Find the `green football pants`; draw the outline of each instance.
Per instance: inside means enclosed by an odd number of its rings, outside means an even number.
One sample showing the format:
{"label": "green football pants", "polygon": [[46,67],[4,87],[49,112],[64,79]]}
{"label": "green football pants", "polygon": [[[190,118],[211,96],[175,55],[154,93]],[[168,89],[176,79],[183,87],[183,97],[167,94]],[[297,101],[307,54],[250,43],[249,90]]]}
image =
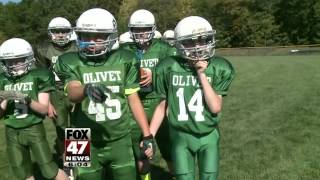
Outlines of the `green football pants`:
{"label": "green football pants", "polygon": [[37,162],[42,174],[45,178],[52,179],[57,175],[58,171],[58,166],[54,163],[51,151],[50,150],[48,142],[47,142],[45,130],[42,122],[40,123],[26,128],[16,129],[6,126],[5,131],[7,146],[7,150],[9,162],[15,176],[21,179],[25,179],[33,174],[32,169],[31,153],[32,153],[36,162]]}
{"label": "green football pants", "polygon": [[172,145],[172,149],[171,153],[173,165],[173,172],[176,176],[176,180],[195,180],[195,160],[198,159],[199,172],[200,180],[216,180],[218,176],[219,149],[219,132],[217,128],[210,133],[206,135],[195,135],[180,131],[170,128],[170,137]]}
{"label": "green football pants", "polygon": [[136,175],[135,167],[135,163],[132,148],[131,135],[129,134],[120,139],[110,142],[91,142],[91,167],[81,167],[75,168],[75,173],[78,180],[104,180],[108,179],[113,180],[124,180],[135,179]]}
{"label": "green football pants", "polygon": [[50,93],[50,101],[56,110],[57,116],[54,120],[55,125],[56,129],[56,133],[57,137],[55,141],[55,146],[58,157],[60,158],[64,152],[64,132],[65,128],[70,127],[70,113],[72,108],[72,104],[69,100],[65,95],[63,91],[57,90]]}

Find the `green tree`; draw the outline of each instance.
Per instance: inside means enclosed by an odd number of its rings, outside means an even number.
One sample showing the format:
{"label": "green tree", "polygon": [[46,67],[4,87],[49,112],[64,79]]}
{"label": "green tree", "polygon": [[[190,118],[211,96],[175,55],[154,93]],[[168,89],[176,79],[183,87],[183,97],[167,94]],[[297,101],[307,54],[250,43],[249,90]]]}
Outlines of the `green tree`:
{"label": "green tree", "polygon": [[277,9],[274,14],[277,22],[280,26],[280,30],[286,33],[289,39],[291,44],[300,44],[319,43],[319,38],[320,14],[320,6],[318,0],[293,0],[289,1],[285,0],[281,0],[277,5]]}

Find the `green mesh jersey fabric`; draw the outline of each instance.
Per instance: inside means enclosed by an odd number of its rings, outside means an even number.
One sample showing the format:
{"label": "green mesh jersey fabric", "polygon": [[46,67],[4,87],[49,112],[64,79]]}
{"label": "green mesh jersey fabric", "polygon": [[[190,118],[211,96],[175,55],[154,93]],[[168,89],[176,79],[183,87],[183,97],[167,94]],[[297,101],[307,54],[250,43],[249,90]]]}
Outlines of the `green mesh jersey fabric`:
{"label": "green mesh jersey fabric", "polygon": [[[140,67],[150,69],[153,74],[153,81],[156,77],[154,76],[155,72],[155,68],[158,63],[168,56],[174,56],[176,52],[175,48],[172,47],[163,41],[158,39],[153,39],[151,44],[150,46],[145,52],[139,49],[135,43],[126,43],[121,46],[121,48],[129,50],[135,54],[136,58],[140,63]],[[142,100],[147,99],[159,98],[159,95],[155,92],[155,88],[154,83],[153,83],[149,86],[145,87],[141,87],[141,89],[139,93],[140,97]]]}
{"label": "green mesh jersey fabric", "polygon": [[96,141],[111,141],[119,138],[130,132],[129,123],[131,120],[126,117],[129,111],[127,99],[127,95],[130,94],[130,90],[139,88],[139,82],[138,71],[139,66],[133,54],[126,50],[119,50],[108,53],[108,55],[102,59],[96,61],[92,60],[89,61],[83,58],[76,52],[69,53],[59,56],[55,69],[58,75],[64,82],[66,84],[71,81],[75,80],[79,81],[83,84],[101,84],[108,88],[110,92],[106,92],[109,98],[103,103],[95,103],[86,97],[81,103],[77,103],[71,117],[71,125],[77,127],[84,127],[91,128],[92,135],[92,139]]}
{"label": "green mesh jersey fabric", "polygon": [[[38,101],[38,94],[42,92],[48,92],[54,90],[54,75],[50,71],[43,69],[32,69],[28,73],[16,78],[10,78],[4,75],[0,75],[0,89],[7,91],[17,91],[21,92],[30,96],[32,100]],[[43,120],[44,116],[41,115],[35,112],[28,106],[17,101],[9,100],[4,116],[5,122],[6,125],[15,128],[22,128],[27,127],[40,122]]]}
{"label": "green mesh jersey fabric", "polygon": [[[184,59],[177,57],[169,57],[159,64],[156,69],[156,90],[161,96],[167,100],[169,113],[168,114],[169,124],[173,127],[179,130],[195,134],[205,134],[211,132],[213,128],[217,125],[219,119],[217,114],[211,113],[208,108],[205,101],[201,86],[200,84],[195,70],[188,65]],[[208,66],[205,72],[206,76],[216,93],[223,96],[227,95],[228,89],[234,77],[234,70],[231,64],[225,59],[221,57],[214,57],[208,60]]]}

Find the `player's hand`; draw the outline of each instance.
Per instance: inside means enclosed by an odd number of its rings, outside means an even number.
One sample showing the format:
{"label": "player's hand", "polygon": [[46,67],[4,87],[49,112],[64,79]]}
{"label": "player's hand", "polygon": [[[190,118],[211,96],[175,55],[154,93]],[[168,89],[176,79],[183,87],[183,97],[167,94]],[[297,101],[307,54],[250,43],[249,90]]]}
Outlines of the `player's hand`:
{"label": "player's hand", "polygon": [[48,117],[51,118],[55,118],[57,115],[56,111],[53,105],[49,102],[48,111]]}
{"label": "player's hand", "polygon": [[24,104],[28,106],[30,105],[32,100],[30,96],[26,95],[25,96],[25,97],[21,99],[20,98],[16,100],[20,101],[19,102]]}
{"label": "player's hand", "polygon": [[147,86],[149,86],[152,82],[152,71],[150,69],[146,68],[142,68],[139,70],[143,72],[140,72],[140,77],[141,75],[140,80],[141,78],[140,84],[142,87]]}
{"label": "player's hand", "polygon": [[105,95],[106,89],[106,87],[104,85],[100,84],[86,84],[84,87],[84,95],[86,95],[91,100],[96,103],[101,103],[105,101],[107,97],[106,93]]}
{"label": "player's hand", "polygon": [[13,91],[6,91],[0,90],[0,99],[13,100],[17,102],[24,103],[22,104],[30,105],[30,104],[32,100],[30,96],[22,93],[21,92]]}
{"label": "player's hand", "polygon": [[208,62],[203,60],[199,61],[197,61],[194,65],[195,70],[196,68],[197,73],[203,73],[206,69],[208,65]]}
{"label": "player's hand", "polygon": [[156,147],[155,144],[154,139],[152,135],[148,135],[150,136],[143,137],[142,141],[140,145],[141,151],[148,159],[152,159],[152,158],[155,154]]}

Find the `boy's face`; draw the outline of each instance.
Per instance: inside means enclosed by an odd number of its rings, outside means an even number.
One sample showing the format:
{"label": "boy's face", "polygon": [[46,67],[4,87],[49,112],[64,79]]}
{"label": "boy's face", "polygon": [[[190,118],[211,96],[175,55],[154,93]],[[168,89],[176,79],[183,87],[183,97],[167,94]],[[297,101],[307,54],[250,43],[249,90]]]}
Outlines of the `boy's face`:
{"label": "boy's face", "polygon": [[151,37],[153,33],[152,31],[152,27],[132,27],[130,30],[132,34],[133,38],[137,43],[142,44],[147,42],[153,37]]}
{"label": "boy's face", "polygon": [[24,73],[26,70],[27,65],[26,62],[25,58],[18,58],[16,59],[5,60],[5,62],[4,60],[5,66],[9,69],[7,70],[11,72],[10,73],[19,75],[20,74]]}
{"label": "boy's face", "polygon": [[59,29],[51,29],[50,32],[50,36],[52,41],[57,44],[62,45],[66,44],[69,40],[69,37],[71,33],[71,29],[63,28]]}
{"label": "boy's face", "polygon": [[212,36],[202,37],[203,36],[199,36],[195,38],[186,39],[181,41],[181,42],[185,48],[189,48],[203,46],[209,44],[210,41],[212,41]]}
{"label": "boy's face", "polygon": [[213,36],[195,36],[197,37],[190,38],[183,40],[182,39],[180,43],[183,47],[183,51],[184,49],[185,54],[188,58],[189,59],[193,59],[189,61],[202,61],[208,59],[209,55],[210,54],[211,54],[212,49],[210,46],[213,40]]}
{"label": "boy's face", "polygon": [[108,39],[109,35],[110,34],[102,33],[80,33],[79,36],[80,41],[84,42],[85,49],[88,54],[97,54],[104,50],[105,50],[106,46],[106,40]]}
{"label": "boy's face", "polygon": [[53,35],[58,39],[62,39],[68,35],[70,32],[71,34],[71,29],[52,29],[50,30]]}

